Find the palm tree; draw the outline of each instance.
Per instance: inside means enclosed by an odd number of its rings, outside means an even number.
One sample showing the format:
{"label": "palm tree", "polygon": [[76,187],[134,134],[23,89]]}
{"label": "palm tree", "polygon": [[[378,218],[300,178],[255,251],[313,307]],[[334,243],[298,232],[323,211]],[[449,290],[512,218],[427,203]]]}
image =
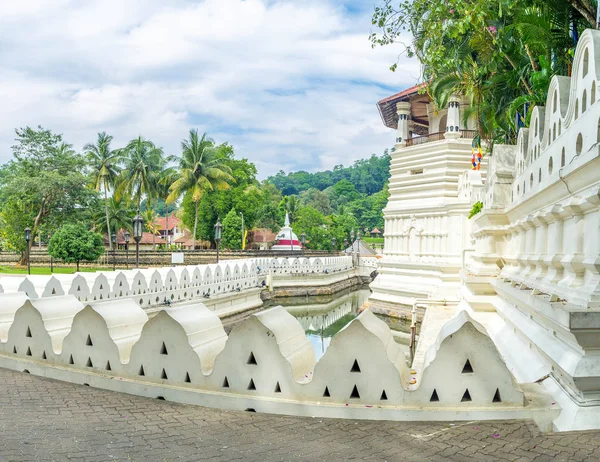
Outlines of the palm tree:
{"label": "palm tree", "polygon": [[117,197],[125,193],[133,199],[137,205],[137,210],[140,210],[142,196],[146,195],[150,202],[154,193],[155,179],[156,172],[160,169],[164,160],[162,148],[157,147],[149,140],[145,140],[141,136],[129,142],[126,147],[122,149],[123,161],[123,168],[119,180],[119,186],[117,189]]}
{"label": "palm tree", "polygon": [[171,192],[168,199],[175,202],[182,194],[190,193],[195,205],[195,214],[193,236],[193,248],[195,248],[197,228],[199,202],[206,191],[225,190],[230,188],[230,183],[235,181],[231,174],[231,169],[219,155],[212,140],[205,133],[199,138],[197,129],[190,129],[189,138],[182,141],[182,156],[180,160],[180,170],[178,178],[171,186]]}
{"label": "palm tree", "polygon": [[169,243],[169,236],[168,232],[169,228],[169,204],[175,202],[170,199],[170,189],[172,184],[177,180],[178,176],[178,172],[175,168],[166,166],[158,173],[157,196],[165,201],[165,208],[167,235],[167,243]]}
{"label": "palm tree", "polygon": [[[107,228],[110,228],[109,217],[108,190],[114,186],[119,175],[119,164],[122,158],[119,150],[111,150],[110,145],[113,137],[103,132],[97,134],[97,140],[95,144],[89,143],[84,146],[84,151],[88,158],[92,171],[94,186],[96,191],[104,190],[104,194],[106,222]],[[109,238],[109,247],[112,251],[112,243]]]}
{"label": "palm tree", "polygon": [[132,227],[132,219],[135,214],[135,211],[127,201],[114,197],[108,198],[107,207],[108,220],[106,221],[104,216],[99,215],[95,217],[94,224],[95,229],[100,232],[108,234],[108,240],[111,241],[111,231],[118,235],[119,230],[126,230],[131,231]]}

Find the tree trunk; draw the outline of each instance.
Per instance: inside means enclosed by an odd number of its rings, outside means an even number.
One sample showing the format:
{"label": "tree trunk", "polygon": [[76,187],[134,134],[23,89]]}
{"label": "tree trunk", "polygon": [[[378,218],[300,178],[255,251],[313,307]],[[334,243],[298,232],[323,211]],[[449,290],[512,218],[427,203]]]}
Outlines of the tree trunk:
{"label": "tree trunk", "polygon": [[77,264],[77,272],[79,272],[80,268],[80,264],[79,259],[76,264]]}
{"label": "tree trunk", "polygon": [[[42,217],[45,213],[46,198],[43,198],[41,204],[40,209],[34,221],[33,228],[31,232],[31,237],[35,236],[38,232],[39,225]],[[22,255],[19,261],[19,265],[23,266],[27,265],[28,261],[28,255],[30,259],[31,251],[33,245],[34,239],[30,239],[28,243],[26,252]]]}
{"label": "tree trunk", "polygon": [[109,244],[109,250],[112,250],[112,242],[110,238],[110,224],[108,206],[107,188],[105,183],[104,187],[105,203],[106,222],[107,224],[107,229]]}
{"label": "tree trunk", "polygon": [[196,201],[195,204],[195,218],[194,222],[193,239],[193,250],[195,250],[196,246],[196,235],[197,229],[198,211],[199,201]]}
{"label": "tree trunk", "polygon": [[168,248],[169,242],[169,217],[168,204],[165,199],[166,220],[166,234],[165,234],[167,246]]}

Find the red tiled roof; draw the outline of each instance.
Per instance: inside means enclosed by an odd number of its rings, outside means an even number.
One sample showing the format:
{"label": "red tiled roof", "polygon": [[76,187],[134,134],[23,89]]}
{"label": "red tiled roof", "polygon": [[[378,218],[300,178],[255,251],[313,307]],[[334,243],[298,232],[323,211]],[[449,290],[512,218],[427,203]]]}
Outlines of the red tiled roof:
{"label": "red tiled roof", "polygon": [[385,98],[379,101],[378,104],[386,103],[387,102],[416,94],[418,94],[419,90],[427,86],[426,81],[421,83],[413,86],[400,92],[393,95]]}
{"label": "red tiled roof", "polygon": [[[153,234],[148,232],[143,232],[142,237],[139,244],[154,244],[158,245],[163,244],[167,242],[158,235],[153,238]],[[124,236],[125,230],[120,230],[117,234],[117,245],[124,245],[126,242]],[[131,234],[129,245],[135,245],[135,241]],[[103,235],[105,245],[108,245],[108,238],[106,234]]]}
{"label": "red tiled roof", "polygon": [[183,236],[173,241],[173,242],[177,244],[192,245],[193,241],[191,232],[187,230],[185,230]]}
{"label": "red tiled roof", "polygon": [[[181,224],[181,220],[174,215],[174,213],[172,213],[169,217],[168,222],[168,226],[169,226],[168,230],[171,230],[175,227],[180,225]],[[155,226],[156,224],[158,230],[166,230],[167,228],[167,218],[165,217],[158,217],[155,221]]]}
{"label": "red tiled roof", "polygon": [[381,234],[381,231],[377,228],[375,228],[371,231],[370,232],[371,234],[375,233],[377,234]]}

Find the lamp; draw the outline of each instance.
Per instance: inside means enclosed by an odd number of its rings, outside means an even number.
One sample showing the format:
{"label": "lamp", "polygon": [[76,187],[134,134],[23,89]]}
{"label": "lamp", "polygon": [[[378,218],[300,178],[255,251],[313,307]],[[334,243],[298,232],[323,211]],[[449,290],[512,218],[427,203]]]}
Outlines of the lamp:
{"label": "lamp", "polygon": [[139,244],[142,238],[143,232],[143,227],[144,221],[140,214],[138,209],[137,215],[133,219],[133,236],[136,243],[136,268],[140,267],[139,266]]}
{"label": "lamp", "polygon": [[116,267],[116,249],[117,237],[116,233],[113,233],[111,237],[111,239],[113,246],[113,271],[115,271]]}
{"label": "lamp", "polygon": [[214,239],[216,243],[216,247],[217,253],[216,257],[217,259],[217,264],[219,261],[219,244],[221,240],[222,236],[222,224],[220,223],[220,219],[218,218],[216,223],[214,226]]}
{"label": "lamp", "polygon": [[332,237],[331,241],[332,245],[333,252],[334,251],[336,250],[336,246],[337,242],[335,237]]}
{"label": "lamp", "polygon": [[30,249],[31,233],[31,229],[27,226],[24,231],[24,237],[26,242],[27,258],[28,273],[30,276]]}
{"label": "lamp", "polygon": [[124,236],[125,243],[126,257],[126,269],[128,269],[128,248],[131,236],[131,234],[127,231],[125,231]]}

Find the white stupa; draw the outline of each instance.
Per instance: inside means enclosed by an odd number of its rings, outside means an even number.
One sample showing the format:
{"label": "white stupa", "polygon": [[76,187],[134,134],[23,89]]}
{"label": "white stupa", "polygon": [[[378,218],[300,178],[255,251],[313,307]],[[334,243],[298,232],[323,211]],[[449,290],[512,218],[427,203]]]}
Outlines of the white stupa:
{"label": "white stupa", "polygon": [[284,226],[280,230],[276,236],[275,245],[273,245],[272,250],[287,251],[302,251],[302,246],[296,235],[293,231],[290,225],[289,216],[287,212],[286,214]]}

